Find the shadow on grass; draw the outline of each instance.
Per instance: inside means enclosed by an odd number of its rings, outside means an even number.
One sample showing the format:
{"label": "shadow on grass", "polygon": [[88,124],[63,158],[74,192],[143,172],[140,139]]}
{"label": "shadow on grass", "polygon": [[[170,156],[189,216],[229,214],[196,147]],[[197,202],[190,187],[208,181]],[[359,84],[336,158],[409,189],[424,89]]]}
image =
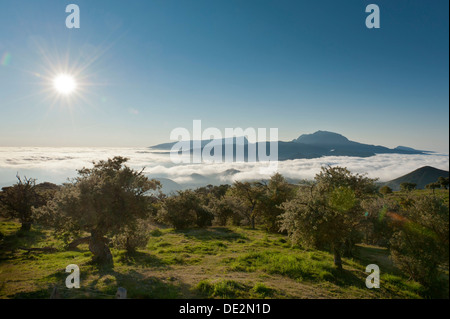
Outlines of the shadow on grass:
{"label": "shadow on grass", "polygon": [[51,290],[46,288],[44,289],[40,289],[35,291],[29,292],[22,292],[7,296],[10,298],[17,299],[48,299],[51,293]]}
{"label": "shadow on grass", "polygon": [[[115,270],[113,266],[108,265],[102,266],[97,266],[85,264],[86,268],[81,266],[80,288],[74,288],[70,289],[65,286],[65,281],[68,275],[63,268],[39,280],[46,288],[40,288],[33,291],[15,293],[7,296],[8,298],[19,299],[49,299],[54,288],[57,287],[57,299],[114,299],[118,288],[123,286],[127,291],[127,298],[132,299],[171,299],[182,298],[186,292],[191,290],[190,286],[184,283],[171,278],[164,280],[160,278],[145,275],[133,270],[128,270],[120,272]],[[96,278],[86,283],[87,278],[94,276]]]}
{"label": "shadow on grass", "polygon": [[390,259],[390,254],[388,250],[384,248],[380,247],[371,247],[367,246],[357,245],[355,251],[354,257],[358,260],[363,264],[367,265],[372,264],[376,264],[386,272],[396,275],[401,275],[402,273],[395,267],[393,263]]}
{"label": "shadow on grass", "polygon": [[350,287],[350,286],[363,289],[366,289],[365,278],[360,272],[356,270],[352,271],[344,269],[333,268],[331,271],[333,277],[327,280],[341,287]]}
{"label": "shadow on grass", "polygon": [[44,233],[39,230],[32,230],[26,231],[19,229],[18,231],[8,235],[3,235],[1,246],[4,249],[10,250],[14,250],[19,247],[23,246],[27,247],[35,244],[40,241],[46,237]]}
{"label": "shadow on grass", "polygon": [[159,258],[146,252],[137,251],[131,254],[123,253],[119,254],[118,260],[120,263],[131,266],[139,266],[149,268],[164,268],[166,269],[170,267]]}
{"label": "shadow on grass", "polygon": [[181,282],[175,283],[164,281],[155,277],[146,277],[133,270],[125,274],[119,273],[115,273],[118,285],[127,289],[129,298],[138,299],[173,299],[182,297],[181,291],[188,289],[188,285]]}
{"label": "shadow on grass", "polygon": [[14,253],[21,247],[29,248],[46,238],[45,234],[38,230],[33,229],[28,231],[24,231],[20,229],[15,232],[7,235],[3,235],[3,237],[0,242],[0,263],[9,259],[13,258]]}
{"label": "shadow on grass", "polygon": [[244,235],[236,232],[225,227],[208,227],[210,228],[195,229],[177,230],[176,233],[182,234],[186,237],[191,239],[195,239],[203,241],[214,240],[220,240],[233,241],[241,239],[245,240],[249,239]]}

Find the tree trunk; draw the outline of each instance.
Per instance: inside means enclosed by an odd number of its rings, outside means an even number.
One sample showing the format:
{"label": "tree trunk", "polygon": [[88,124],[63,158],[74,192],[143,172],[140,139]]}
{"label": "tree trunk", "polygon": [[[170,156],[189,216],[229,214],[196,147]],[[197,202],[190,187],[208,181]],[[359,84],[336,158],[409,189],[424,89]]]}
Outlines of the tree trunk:
{"label": "tree trunk", "polygon": [[73,250],[77,248],[80,244],[89,244],[90,242],[90,238],[92,237],[88,236],[90,237],[86,237],[78,238],[74,240],[70,243],[68,244],[67,249],[69,250]]}
{"label": "tree trunk", "polygon": [[100,264],[113,264],[113,260],[111,252],[108,246],[108,240],[101,235],[93,231],[90,238],[89,245],[89,250],[93,253],[94,257],[93,256],[93,261]]}
{"label": "tree trunk", "polygon": [[353,242],[350,240],[346,240],[344,246],[344,256],[347,257],[353,257]]}
{"label": "tree trunk", "polygon": [[21,231],[30,231],[31,227],[32,223],[31,225],[31,222],[22,222],[21,227]]}
{"label": "tree trunk", "polygon": [[252,229],[255,229],[255,217],[253,217],[255,216],[251,217],[251,225]]}
{"label": "tree trunk", "polygon": [[334,262],[335,266],[339,269],[342,269],[342,263],[341,254],[339,248],[335,247],[334,248]]}
{"label": "tree trunk", "polygon": [[128,255],[133,255],[136,251],[136,247],[134,247],[131,243],[130,245],[129,237],[127,237],[126,242],[126,246],[125,244],[126,250]]}

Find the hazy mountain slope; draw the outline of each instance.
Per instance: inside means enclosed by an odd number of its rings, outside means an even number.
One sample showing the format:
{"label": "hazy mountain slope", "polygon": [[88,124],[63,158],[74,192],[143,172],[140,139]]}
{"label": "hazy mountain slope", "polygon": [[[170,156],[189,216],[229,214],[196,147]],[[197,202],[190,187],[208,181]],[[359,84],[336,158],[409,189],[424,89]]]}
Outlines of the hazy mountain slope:
{"label": "hazy mountain slope", "polygon": [[183,186],[170,179],[166,178],[155,178],[155,179],[160,181],[162,188],[161,186],[161,191],[165,194],[167,194],[181,190],[184,188]]}

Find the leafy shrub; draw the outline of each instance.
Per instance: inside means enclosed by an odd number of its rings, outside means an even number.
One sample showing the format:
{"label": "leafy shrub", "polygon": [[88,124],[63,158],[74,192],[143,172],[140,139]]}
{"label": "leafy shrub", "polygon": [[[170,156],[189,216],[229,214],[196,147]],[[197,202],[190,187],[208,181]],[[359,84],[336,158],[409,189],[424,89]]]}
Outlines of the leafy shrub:
{"label": "leafy shrub", "polygon": [[127,225],[122,232],[117,234],[112,238],[112,242],[115,247],[121,249],[125,249],[131,254],[135,252],[137,248],[144,248],[147,244],[150,237],[149,226],[151,226],[147,222],[142,220],[138,220],[135,224],[131,225]]}
{"label": "leafy shrub", "polygon": [[210,203],[211,210],[214,216],[213,224],[219,226],[225,226],[231,221],[236,219],[235,215],[237,214],[236,212],[234,203],[235,199],[230,196],[225,196],[219,199],[213,199]]}
{"label": "leafy shrub", "polygon": [[214,217],[207,207],[202,204],[201,196],[190,190],[179,191],[177,195],[171,196],[166,198],[156,218],[161,222],[171,225],[176,229],[184,229],[196,226],[199,227],[203,227],[210,226]]}
{"label": "leafy shrub", "polygon": [[397,201],[384,197],[378,197],[376,198],[371,198],[362,202],[362,206],[365,211],[365,217],[362,222],[362,230],[364,234],[364,242],[368,244],[374,244],[379,246],[388,247],[390,238],[392,237],[394,231],[392,223],[394,221],[391,219],[396,217],[401,207]]}
{"label": "leafy shrub", "polygon": [[405,191],[410,191],[414,190],[417,186],[417,184],[416,183],[404,182],[400,184],[400,190]]}
{"label": "leafy shrub", "polygon": [[423,284],[429,289],[428,293],[430,296],[439,297],[443,290],[442,287],[448,284],[448,278],[446,283],[442,281],[442,274],[439,268],[448,269],[449,255],[449,207],[443,203],[441,199],[434,197],[422,197],[415,200],[408,209],[404,209],[396,225],[396,232],[391,240],[391,248],[392,258],[397,267],[406,273],[413,279]]}
{"label": "leafy shrub", "polygon": [[385,185],[383,186],[379,189],[379,193],[384,195],[391,194],[393,191],[389,186]]}

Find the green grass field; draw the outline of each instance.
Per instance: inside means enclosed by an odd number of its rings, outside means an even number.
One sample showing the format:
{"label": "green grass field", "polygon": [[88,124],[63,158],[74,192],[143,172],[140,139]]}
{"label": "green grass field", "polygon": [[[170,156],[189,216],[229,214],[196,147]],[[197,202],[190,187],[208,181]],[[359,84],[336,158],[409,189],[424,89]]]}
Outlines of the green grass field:
{"label": "green grass field", "polygon": [[[141,249],[131,258],[124,251],[112,250],[114,257],[114,267],[100,268],[90,263],[92,256],[86,245],[82,245],[75,251],[64,251],[62,242],[53,238],[50,231],[35,227],[28,233],[19,232],[20,225],[14,221],[0,220],[0,298],[49,298],[54,286],[58,287],[61,298],[113,298],[118,287],[127,288],[128,298],[328,298],[421,298],[422,286],[402,276],[390,261],[388,251],[384,248],[359,245],[353,259],[344,259],[344,271],[337,271],[333,265],[333,256],[325,251],[307,250],[291,245],[286,236],[277,234],[268,234],[264,231],[233,227],[214,227],[181,231],[170,229],[154,229],[146,249]],[[367,289],[365,283],[366,276],[365,267],[371,263],[379,264],[381,275],[381,289]],[[81,289],[69,289],[65,287],[66,272],[65,267],[70,264],[79,265],[81,272]],[[56,252],[29,252],[20,248],[53,246]]]}

